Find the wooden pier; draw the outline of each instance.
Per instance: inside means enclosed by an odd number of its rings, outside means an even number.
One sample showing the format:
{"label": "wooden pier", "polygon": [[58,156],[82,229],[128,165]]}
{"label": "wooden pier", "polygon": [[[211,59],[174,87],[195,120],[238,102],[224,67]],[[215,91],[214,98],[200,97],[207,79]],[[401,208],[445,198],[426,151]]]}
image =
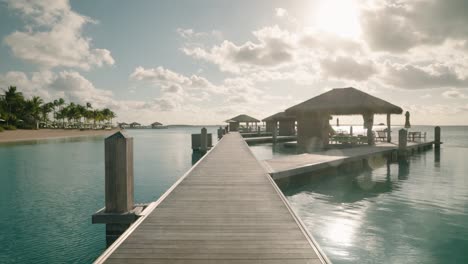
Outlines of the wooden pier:
{"label": "wooden pier", "polygon": [[281,142],[288,142],[297,140],[297,137],[295,136],[277,136],[276,139],[271,136],[267,136],[265,137],[254,137],[244,138],[245,141],[249,144],[254,144],[271,143],[275,141],[278,143]]}
{"label": "wooden pier", "polygon": [[[385,142],[380,142],[373,146],[369,146],[365,145],[339,149],[332,149],[309,154],[303,154],[287,156],[268,160],[262,162],[264,166],[273,179],[279,179],[289,177],[333,167],[337,167],[349,163],[359,161],[364,161],[377,156],[386,156],[390,157],[398,155],[399,145]],[[436,142],[432,141],[426,142],[409,142],[406,146],[406,151],[410,153],[420,150],[430,148]]]}
{"label": "wooden pier", "polygon": [[329,263],[301,221],[295,214],[285,198],[272,179],[252,153],[244,140],[239,133],[231,133],[224,136],[219,143],[200,160],[163,195],[146,209],[138,220],[97,259],[95,263],[310,263]]}

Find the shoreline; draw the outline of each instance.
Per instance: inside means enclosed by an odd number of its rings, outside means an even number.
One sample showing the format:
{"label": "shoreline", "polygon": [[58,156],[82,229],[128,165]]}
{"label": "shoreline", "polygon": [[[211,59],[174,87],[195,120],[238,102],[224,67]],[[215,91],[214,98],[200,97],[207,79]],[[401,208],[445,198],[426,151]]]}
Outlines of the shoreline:
{"label": "shoreline", "polygon": [[29,130],[24,130],[20,129],[11,131],[5,130],[7,131],[0,132],[0,143],[10,143],[27,141],[44,140],[51,139],[70,138],[74,138],[90,136],[110,135],[120,130],[121,129],[116,128],[111,130],[85,130],[81,131],[78,129],[72,129],[68,130],[60,129],[51,129]]}

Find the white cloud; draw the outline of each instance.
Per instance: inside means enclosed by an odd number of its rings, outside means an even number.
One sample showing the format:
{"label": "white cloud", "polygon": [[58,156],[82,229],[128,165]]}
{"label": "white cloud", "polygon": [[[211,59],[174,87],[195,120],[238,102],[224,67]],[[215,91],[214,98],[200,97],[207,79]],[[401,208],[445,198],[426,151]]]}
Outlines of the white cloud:
{"label": "white cloud", "polygon": [[184,53],[195,58],[208,61],[218,65],[222,71],[240,72],[242,67],[272,67],[293,61],[292,44],[292,38],[295,38],[288,31],[282,30],[277,26],[263,28],[263,29],[252,32],[257,39],[256,43],[249,41],[241,45],[237,45],[229,41],[225,40],[219,45],[212,47],[209,51],[200,47],[186,47],[182,49]]}
{"label": "white cloud", "polygon": [[385,63],[385,72],[382,78],[385,82],[398,88],[411,89],[445,88],[468,88],[468,79],[460,77],[452,67],[448,65],[438,63],[430,64],[426,66],[419,66],[407,64]]}
{"label": "white cloud", "polygon": [[442,93],[442,96],[449,99],[464,99],[468,98],[468,96],[467,95],[463,93],[458,90],[455,90],[451,89],[453,90],[448,90]]}
{"label": "white cloud", "polygon": [[186,76],[164,68],[160,66],[156,68],[146,68],[139,66],[134,71],[130,76],[130,78],[140,81],[145,81],[161,87],[166,90],[175,92],[181,90],[188,92],[198,90],[204,90],[214,92],[216,92],[216,87],[209,81],[205,78],[197,75]]}
{"label": "white cloud", "polygon": [[287,11],[283,8],[276,8],[275,11],[276,16],[278,17],[282,17],[286,15],[287,13]]}
{"label": "white cloud", "polygon": [[372,8],[369,8],[361,12],[361,20],[364,31],[365,38],[373,49],[394,52],[404,52],[415,47],[423,45],[438,45],[449,39],[467,40],[468,32],[468,28],[465,26],[468,22],[468,16],[465,15],[468,11],[468,2],[464,0],[456,0],[446,1],[442,0],[420,1],[404,1],[382,0]]}
{"label": "white cloud", "polygon": [[52,68],[61,66],[78,68],[88,70],[93,66],[114,65],[114,60],[109,50],[105,49],[91,48],[91,38],[83,36],[82,31],[83,26],[87,23],[95,23],[92,19],[72,11],[68,0],[48,1],[7,0],[7,4],[10,9],[16,11],[22,16],[26,23],[26,31],[16,31],[8,35],[4,39],[4,43],[10,47],[14,56],[24,60],[41,66],[47,68]]}
{"label": "white cloud", "polygon": [[320,64],[323,72],[327,76],[334,78],[361,81],[367,80],[369,78],[377,72],[375,65],[372,61],[366,61],[360,62],[351,57],[341,57],[341,56],[334,59],[326,59],[322,60]]}

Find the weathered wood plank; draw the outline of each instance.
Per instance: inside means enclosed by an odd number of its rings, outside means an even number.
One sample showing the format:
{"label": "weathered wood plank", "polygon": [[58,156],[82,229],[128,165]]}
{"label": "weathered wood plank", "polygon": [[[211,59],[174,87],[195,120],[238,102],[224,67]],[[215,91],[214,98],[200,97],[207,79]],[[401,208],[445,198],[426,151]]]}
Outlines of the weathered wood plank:
{"label": "weathered wood plank", "polygon": [[106,263],[323,263],[310,239],[301,224],[293,215],[284,198],[238,133],[230,133],[223,138],[158,205],[140,224],[104,256],[108,256]]}

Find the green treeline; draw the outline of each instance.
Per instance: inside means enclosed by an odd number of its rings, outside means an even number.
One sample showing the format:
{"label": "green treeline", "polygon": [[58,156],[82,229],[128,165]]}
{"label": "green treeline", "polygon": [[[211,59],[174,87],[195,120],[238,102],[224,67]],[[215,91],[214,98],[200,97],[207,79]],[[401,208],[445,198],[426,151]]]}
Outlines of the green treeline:
{"label": "green treeline", "polygon": [[53,128],[68,128],[91,129],[106,128],[112,126],[112,119],[116,117],[114,112],[107,108],[101,109],[94,109],[90,103],[82,105],[71,102],[67,104],[63,98],[60,98],[51,102],[46,102],[38,96],[34,96],[31,98],[27,98],[13,86],[11,86],[0,95],[0,132],[4,129],[13,130],[17,128],[26,129]]}

